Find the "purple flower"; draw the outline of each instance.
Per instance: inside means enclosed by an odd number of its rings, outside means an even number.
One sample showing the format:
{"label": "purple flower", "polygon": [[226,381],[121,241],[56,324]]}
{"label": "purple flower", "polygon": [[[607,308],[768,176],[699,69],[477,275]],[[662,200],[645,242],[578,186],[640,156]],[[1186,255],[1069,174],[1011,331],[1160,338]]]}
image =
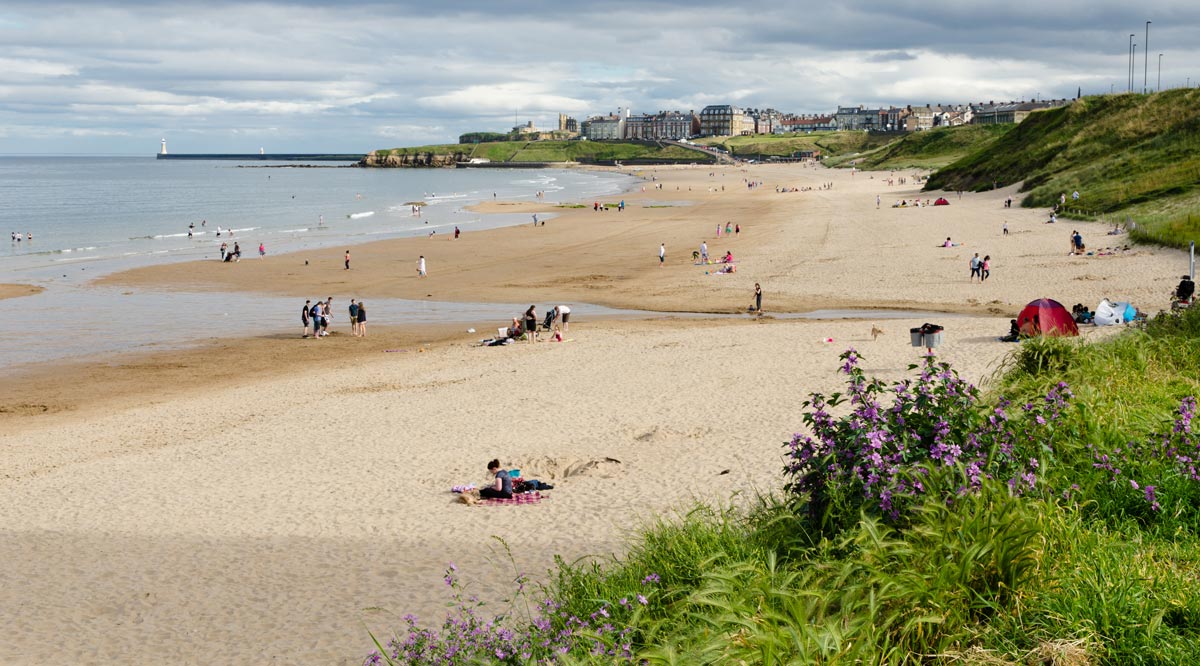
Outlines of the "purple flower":
{"label": "purple flower", "polygon": [[646,597],[638,593],[637,597],[637,601],[643,606],[648,604],[648,601]]}

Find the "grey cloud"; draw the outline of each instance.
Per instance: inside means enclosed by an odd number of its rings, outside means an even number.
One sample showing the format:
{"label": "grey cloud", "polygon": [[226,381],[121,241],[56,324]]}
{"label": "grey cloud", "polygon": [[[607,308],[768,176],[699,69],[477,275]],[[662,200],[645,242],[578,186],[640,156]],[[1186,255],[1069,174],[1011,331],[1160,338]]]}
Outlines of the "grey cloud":
{"label": "grey cloud", "polygon": [[559,110],[580,115],[628,106],[638,111],[699,107],[722,100],[799,112],[828,111],[839,103],[890,104],[1073,94],[1078,85],[1093,93],[1124,85],[1127,37],[1151,17],[1153,51],[1164,52],[1164,85],[1182,84],[1199,52],[1192,36],[1200,25],[1200,7],[1173,0],[1130,5],[1110,1],[1049,3],[1024,0],[984,5],[946,0],[777,4],[752,10],[722,2],[607,2],[581,5],[537,0],[509,4],[479,0],[431,5],[425,2],[162,3],[117,1],[98,8],[83,3],[54,5],[10,0],[0,12],[0,38],[7,44],[0,68],[0,126],[40,128],[36,145],[11,131],[0,137],[0,152],[69,151],[83,140],[113,151],[144,152],[146,137],[173,132],[202,149],[231,149],[256,132],[268,132],[280,149],[366,150],[390,140],[445,141],[468,129],[504,129],[514,120],[509,107],[520,107],[520,118],[548,125]]}

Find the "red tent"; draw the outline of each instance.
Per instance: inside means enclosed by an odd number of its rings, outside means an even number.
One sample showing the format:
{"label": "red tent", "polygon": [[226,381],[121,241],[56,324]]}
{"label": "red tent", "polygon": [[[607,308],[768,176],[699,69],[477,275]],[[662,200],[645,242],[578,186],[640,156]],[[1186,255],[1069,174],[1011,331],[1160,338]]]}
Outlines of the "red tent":
{"label": "red tent", "polygon": [[1017,320],[1019,329],[1022,335],[1075,336],[1079,334],[1077,326],[1071,314],[1063,305],[1052,299],[1038,299],[1028,304],[1019,314]]}

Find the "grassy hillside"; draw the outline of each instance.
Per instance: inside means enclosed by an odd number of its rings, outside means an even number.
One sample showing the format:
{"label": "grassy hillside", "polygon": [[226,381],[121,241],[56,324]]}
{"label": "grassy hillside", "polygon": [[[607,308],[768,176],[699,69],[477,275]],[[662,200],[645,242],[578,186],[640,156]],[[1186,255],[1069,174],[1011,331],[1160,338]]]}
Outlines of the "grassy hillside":
{"label": "grassy hillside", "polygon": [[937,169],[948,165],[984,148],[1010,131],[1015,125],[965,125],[912,133],[861,156],[854,160],[857,168],[878,170],[912,168]]}
{"label": "grassy hillside", "polygon": [[1132,219],[1140,225],[1136,237],[1179,246],[1200,235],[1200,90],[1180,89],[1149,95],[1130,94],[1084,98],[1066,107],[1038,112],[985,148],[943,168],[930,179],[926,189],[980,190],[1024,181],[1024,207],[1051,206],[1062,193],[1081,192],[1079,202],[1068,200],[1067,213],[1086,219]]}
{"label": "grassy hillside", "polygon": [[820,150],[827,163],[832,159],[849,158],[895,141],[896,135],[882,135],[863,132],[815,132],[810,134],[760,135],[729,137],[710,137],[698,139],[697,143],[720,147],[741,158],[759,158],[773,156],[792,156],[799,151]]}
{"label": "grassy hillside", "polygon": [[581,160],[634,160],[638,159],[667,160],[683,162],[712,162],[713,157],[701,151],[687,149],[672,145],[659,146],[655,144],[597,141],[520,141],[471,144],[447,144],[397,148],[375,151],[379,154],[405,155],[429,153],[440,154],[461,154],[469,158],[481,158],[496,162],[567,162]]}

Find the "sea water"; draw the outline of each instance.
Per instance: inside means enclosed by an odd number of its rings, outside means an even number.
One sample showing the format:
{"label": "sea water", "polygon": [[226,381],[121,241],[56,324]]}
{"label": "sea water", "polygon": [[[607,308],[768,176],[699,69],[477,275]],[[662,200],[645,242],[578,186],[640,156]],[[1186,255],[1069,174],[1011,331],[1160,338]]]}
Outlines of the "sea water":
{"label": "sea water", "polygon": [[[535,169],[358,169],[347,165],[302,167],[289,163],[155,160],[151,157],[0,157],[0,283],[29,283],[47,288],[42,294],[2,301],[9,316],[0,317],[0,367],[99,353],[177,346],[216,336],[253,335],[298,328],[299,300],[278,297],[193,290],[168,292],[95,287],[90,283],[102,274],[153,263],[218,259],[220,243],[240,244],[244,260],[255,259],[261,242],[269,255],[315,248],[342,247],[379,239],[452,233],[456,226],[465,233],[500,226],[532,223],[528,214],[481,215],[465,208],[484,201],[523,201],[545,205],[539,219],[549,219],[557,203],[616,196],[633,186],[632,177],[595,171]],[[478,321],[483,316],[506,322],[517,312],[511,305],[482,306],[375,299],[370,313],[374,323]],[[333,294],[345,305],[352,294]],[[14,232],[22,234],[20,243],[10,239]],[[411,210],[421,202],[419,217]]]}

